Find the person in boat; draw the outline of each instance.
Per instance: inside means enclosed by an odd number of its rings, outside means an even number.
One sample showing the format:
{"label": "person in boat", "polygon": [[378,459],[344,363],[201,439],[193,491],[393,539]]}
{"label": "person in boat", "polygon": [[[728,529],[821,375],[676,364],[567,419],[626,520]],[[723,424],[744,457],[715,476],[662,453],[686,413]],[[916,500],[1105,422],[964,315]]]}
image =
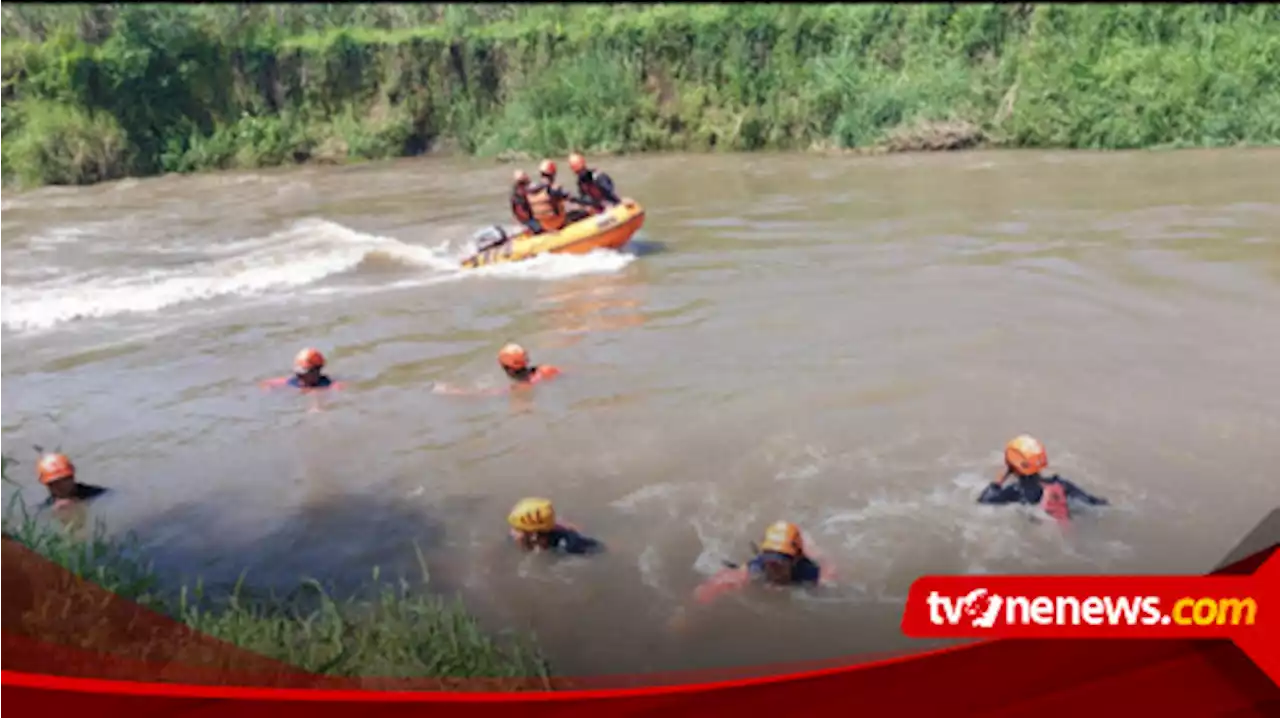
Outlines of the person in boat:
{"label": "person in boat", "polygon": [[534,384],[554,378],[562,372],[556,366],[535,366],[531,364],[528,352],[520,344],[508,343],[498,352],[498,361],[507,376],[519,385]]}
{"label": "person in boat", "polygon": [[575,527],[558,524],[554,507],[550,500],[542,498],[525,498],[518,502],[508,515],[511,537],[518,547],[527,552],[544,551],[555,551],[572,554],[587,554],[597,552],[603,548],[598,540],[584,536]]}
{"label": "person in boat", "polygon": [[566,205],[572,198],[564,189],[556,184],[557,167],[552,160],[544,160],[540,166],[540,181],[528,188],[527,197],[532,215],[544,232],[558,231],[571,221]]}
{"label": "person in boat", "polygon": [[322,372],[326,364],[325,358],[319,350],[312,348],[304,348],[295,356],[293,376],[269,380],[263,384],[267,387],[275,387],[286,386],[305,390],[335,388],[340,385]]}
{"label": "person in boat", "polygon": [[756,550],[756,555],[744,566],[726,562],[726,568],[699,586],[695,592],[695,599],[700,603],[706,604],[727,593],[751,584],[759,584],[777,586],[814,586],[824,580],[823,572],[811,552],[806,550],[803,534],[795,524],[785,521],[778,521],[768,527],[763,540]]}
{"label": "person in boat", "polygon": [[579,153],[572,153],[569,158],[570,169],[577,175],[579,196],[576,201],[581,205],[588,208],[593,214],[597,214],[609,207],[616,206],[622,202],[616,193],[613,182],[608,175],[588,167],[584,156]]}
{"label": "person in boat", "polygon": [[[528,196],[531,181],[527,173],[518,169],[514,173],[512,192],[509,199],[512,213],[517,222],[531,235],[540,235],[544,231],[538,221],[534,219]],[[503,245],[516,238],[501,226],[495,225],[479,232],[475,237],[477,252],[483,252]]]}
{"label": "person in boat", "polygon": [[541,234],[543,230],[535,218],[528,197],[531,181],[527,173],[522,170],[515,170],[513,190],[510,199],[513,215],[517,222],[534,235]]}
{"label": "person in boat", "polygon": [[[1071,482],[1056,475],[1046,476],[1042,474],[1048,465],[1046,450],[1040,441],[1028,435],[1020,435],[1009,441],[1005,449],[1005,468],[999,477],[985,488],[978,498],[978,503],[992,505],[1020,504],[1041,506],[1053,517],[1061,521],[1070,518],[1069,503],[1073,501],[1092,506],[1108,506],[1107,499],[1090,494]],[[1016,477],[1015,481],[1008,481],[1012,477]]]}
{"label": "person in boat", "polygon": [[44,505],[58,508],[88,501],[106,492],[105,488],[77,482],[76,469],[67,456],[56,453],[42,455],[37,464],[37,473],[39,481],[46,487],[49,493]]}

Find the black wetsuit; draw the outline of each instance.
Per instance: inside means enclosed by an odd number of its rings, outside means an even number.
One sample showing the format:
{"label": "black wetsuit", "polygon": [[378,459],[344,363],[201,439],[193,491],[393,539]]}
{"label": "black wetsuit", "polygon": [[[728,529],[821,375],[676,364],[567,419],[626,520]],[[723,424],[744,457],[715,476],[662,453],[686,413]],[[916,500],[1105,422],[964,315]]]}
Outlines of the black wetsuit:
{"label": "black wetsuit", "polygon": [[[69,500],[79,502],[86,502],[107,492],[106,488],[80,483],[76,483],[72,491],[72,495],[67,497],[62,497],[61,500]],[[45,506],[52,506],[60,499],[49,494],[44,503]]]}
{"label": "black wetsuit", "polygon": [[296,388],[327,388],[333,385],[332,380],[326,375],[321,375],[315,384],[311,385],[304,385],[299,377],[296,373],[285,382],[288,386]]}
{"label": "black wetsuit", "polygon": [[1031,476],[1019,476],[1016,481],[1007,481],[1002,484],[990,483],[978,498],[978,503],[992,505],[1018,504],[1039,505],[1043,499],[1045,483],[1055,483],[1061,486],[1068,500],[1096,506],[1108,505],[1107,499],[1090,494],[1069,481],[1056,475],[1044,477],[1038,474]]}
{"label": "black wetsuit", "polygon": [[539,535],[546,540],[545,544],[549,550],[555,550],[571,554],[586,554],[596,552],[603,548],[599,541],[585,536],[574,530],[563,526],[558,526],[550,531]]}
{"label": "black wetsuit", "polygon": [[[791,569],[790,584],[817,584],[820,579],[820,567],[805,555],[791,562]],[[765,551],[761,553],[750,561],[747,565],[749,575],[756,580],[768,580],[765,565],[769,561],[790,560],[785,554]]]}
{"label": "black wetsuit", "polygon": [[611,178],[606,174],[586,169],[577,175],[579,195],[578,202],[583,205],[592,207],[596,209],[602,209],[607,206],[619,204],[621,201],[617,195]]}

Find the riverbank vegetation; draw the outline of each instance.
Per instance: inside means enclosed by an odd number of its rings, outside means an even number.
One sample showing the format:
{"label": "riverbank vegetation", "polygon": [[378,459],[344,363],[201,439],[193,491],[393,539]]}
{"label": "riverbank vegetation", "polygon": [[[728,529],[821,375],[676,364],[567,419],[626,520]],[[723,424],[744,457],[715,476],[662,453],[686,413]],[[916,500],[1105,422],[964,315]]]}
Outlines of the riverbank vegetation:
{"label": "riverbank vegetation", "polygon": [[[310,673],[331,676],[388,678],[499,679],[483,682],[485,690],[530,690],[553,688],[547,665],[528,638],[489,636],[461,605],[430,594],[424,581],[387,581],[375,570],[364,590],[338,601],[317,582],[307,581],[289,596],[253,592],[248,579],[227,590],[166,584],[151,568],[134,541],[108,537],[99,525],[90,532],[73,524],[65,525],[30,510],[9,475],[12,459],[4,458],[5,505],[3,535],[110,592],[168,616],[204,634]],[[46,602],[63,616],[71,599],[64,596],[34,596],[37,607]],[[75,627],[76,638],[93,639],[80,627]],[[80,619],[94,619],[75,611]],[[8,627],[19,633],[20,625]]]}
{"label": "riverbank vegetation", "polygon": [[352,5],[342,4],[8,5],[3,10],[3,175],[24,185],[86,183],[132,175],[413,155],[444,146],[481,155],[560,155],[570,149],[603,152],[880,148],[892,150],[953,149],[976,146],[1107,149],[1276,143],[1280,134],[1280,7],[1272,4],[951,4],[865,4],[831,5]]}

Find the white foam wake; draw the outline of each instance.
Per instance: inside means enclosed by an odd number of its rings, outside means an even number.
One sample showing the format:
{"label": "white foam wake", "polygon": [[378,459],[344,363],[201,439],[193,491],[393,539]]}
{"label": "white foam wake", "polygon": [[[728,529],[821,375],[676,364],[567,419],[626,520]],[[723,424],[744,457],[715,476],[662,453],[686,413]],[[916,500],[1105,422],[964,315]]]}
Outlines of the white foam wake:
{"label": "white foam wake", "polygon": [[128,268],[63,275],[54,280],[26,286],[3,288],[3,326],[16,330],[42,329],[77,319],[106,317],[120,314],[150,312],[189,302],[233,295],[246,296],[307,285],[336,274],[352,270],[368,258],[378,256],[400,264],[446,269],[457,264],[434,249],[406,244],[391,238],[364,234],[325,220],[305,220],[286,230],[266,237],[231,244],[238,252],[228,254],[226,245],[210,248],[207,259],[176,269],[157,269],[128,273]]}
{"label": "white foam wake", "polygon": [[[41,279],[32,283],[3,287],[1,320],[5,328],[12,331],[38,331],[76,320],[155,312],[186,303],[229,297],[244,297],[294,291],[346,272],[389,267],[431,269],[427,276],[364,287],[320,288],[307,294],[359,293],[471,278],[493,278],[554,280],[578,275],[616,272],[634,260],[633,255],[604,251],[583,255],[545,255],[523,262],[463,271],[458,262],[470,251],[449,250],[446,243],[433,247],[406,243],[390,237],[366,234],[326,220],[308,219],[272,235],[213,244],[199,251],[199,260],[178,267],[150,268],[122,264],[86,272],[56,272],[57,268],[11,275]],[[139,254],[154,254],[152,248],[138,250]]]}

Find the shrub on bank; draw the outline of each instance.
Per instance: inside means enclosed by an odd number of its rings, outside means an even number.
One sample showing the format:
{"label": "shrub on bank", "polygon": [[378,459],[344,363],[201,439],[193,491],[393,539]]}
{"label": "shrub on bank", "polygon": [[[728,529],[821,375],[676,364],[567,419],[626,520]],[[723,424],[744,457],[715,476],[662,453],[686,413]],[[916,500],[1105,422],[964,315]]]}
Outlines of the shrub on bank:
{"label": "shrub on bank", "polygon": [[[1280,137],[1280,8],[1274,5],[1066,5],[1020,4],[704,5],[220,5],[13,6],[4,8],[4,113],[38,100],[112,116],[129,142],[132,174],[274,164],[316,159],[377,158],[420,153],[443,139],[478,154],[638,151],[845,148],[931,149],[973,146],[1094,148],[1275,143]],[[4,122],[5,139],[42,147],[49,127],[21,119]],[[5,151],[5,175],[61,182],[79,178],[34,164],[25,170]]]}
{"label": "shrub on bank", "polygon": [[[86,535],[81,527],[63,526],[32,514],[23,503],[20,492],[9,488],[8,470],[11,460],[4,458],[4,473],[8,500],[3,518],[3,535],[117,595],[167,615],[200,632],[308,672],[334,676],[389,678],[489,678],[530,680],[486,683],[490,690],[522,690],[551,687],[547,665],[530,641],[518,638],[499,640],[485,633],[461,605],[427,593],[423,584],[382,581],[375,567],[371,581],[360,595],[338,601],[314,581],[305,582],[289,596],[258,595],[242,582],[228,591],[207,590],[199,584],[174,590],[164,585],[132,542],[108,538],[99,526]],[[63,597],[47,597],[58,606]]]}
{"label": "shrub on bank", "polygon": [[10,120],[21,124],[25,130],[6,138],[3,148],[3,162],[19,181],[26,185],[49,184],[88,184],[125,177],[129,171],[131,148],[127,135],[114,117],[106,112],[89,110],[70,104],[34,99],[3,109],[6,114],[12,113]]}

